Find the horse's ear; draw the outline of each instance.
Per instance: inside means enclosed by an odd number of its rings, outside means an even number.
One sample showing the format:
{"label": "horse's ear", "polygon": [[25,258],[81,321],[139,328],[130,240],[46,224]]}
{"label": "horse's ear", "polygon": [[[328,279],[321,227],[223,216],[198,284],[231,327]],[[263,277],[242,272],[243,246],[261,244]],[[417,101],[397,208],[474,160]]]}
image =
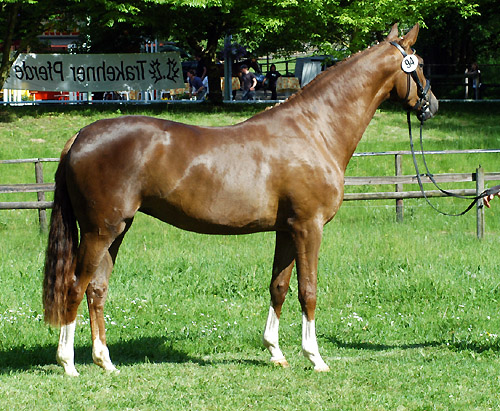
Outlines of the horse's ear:
{"label": "horse's ear", "polygon": [[419,24],[417,23],[403,38],[401,45],[405,49],[414,45],[417,39],[419,30]]}
{"label": "horse's ear", "polygon": [[392,27],[390,33],[387,35],[386,40],[387,41],[393,41],[397,40],[399,33],[398,29],[398,25],[396,22]]}

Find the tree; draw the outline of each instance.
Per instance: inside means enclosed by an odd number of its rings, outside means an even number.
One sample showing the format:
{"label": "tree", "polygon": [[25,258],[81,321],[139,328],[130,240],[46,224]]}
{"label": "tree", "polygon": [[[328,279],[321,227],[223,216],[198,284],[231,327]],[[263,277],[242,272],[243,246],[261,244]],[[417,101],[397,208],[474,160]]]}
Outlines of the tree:
{"label": "tree", "polygon": [[477,0],[478,4],[475,12],[465,16],[461,15],[459,10],[452,7],[443,7],[426,16],[426,23],[429,29],[421,34],[419,43],[425,52],[426,58],[436,64],[458,64],[465,65],[479,61],[485,63],[500,63],[500,43],[498,39],[500,35],[500,3],[495,0]]}
{"label": "tree", "polygon": [[[0,84],[3,84],[7,77],[11,66],[21,51],[26,49],[30,46],[37,43],[37,36],[43,32],[47,24],[46,18],[50,15],[50,0],[2,0],[0,3],[0,50],[2,54],[0,69]],[[17,49],[14,53],[11,53],[11,48],[15,45]]]}
{"label": "tree", "polygon": [[[238,0],[145,0],[136,2],[136,11],[133,15],[135,27],[141,27],[153,37],[174,39],[203,57],[208,64],[210,95],[212,101],[220,102],[222,98],[218,73],[215,66],[217,50],[222,48],[222,40],[226,34],[231,34],[234,40],[243,45],[255,56],[271,54],[287,55],[308,49],[343,57],[359,50],[376,41],[384,38],[389,27],[395,22],[399,22],[402,29],[410,28],[418,21],[423,22],[444,8],[453,10],[462,20],[476,13],[476,5],[466,0],[423,0],[418,2],[395,0],[362,0],[358,1],[342,0],[261,0],[257,2]],[[104,4],[108,5],[114,1],[106,0]],[[105,0],[93,0],[98,3]]]}
{"label": "tree", "polygon": [[[87,0],[83,2],[76,0],[0,0],[0,51],[2,55],[0,69],[0,84],[4,83],[8,75],[11,66],[21,52],[44,50],[37,37],[47,30],[59,30],[64,31],[86,22],[89,10],[97,10],[100,6],[100,22],[109,27],[113,26],[114,21],[123,22],[132,21],[131,15],[139,10],[130,3],[114,1]],[[101,38],[106,37],[104,32]]]}
{"label": "tree", "polygon": [[[14,8],[19,7],[25,12],[39,18],[29,30],[41,32],[43,27],[41,10],[56,9],[60,20],[68,24],[82,23],[81,29],[87,49],[102,52],[108,45],[114,51],[129,51],[138,45],[133,42],[138,39],[173,39],[205,58],[209,74],[211,100],[217,102],[222,101],[219,78],[215,65],[217,52],[222,46],[223,38],[229,33],[256,56],[271,54],[285,55],[308,49],[343,57],[383,38],[393,22],[399,22],[402,30],[408,28],[418,21],[425,25],[428,20],[430,29],[447,20],[452,15],[462,22],[477,14],[477,5],[466,0],[422,0],[418,2],[407,0],[263,0],[256,2],[237,0],[87,0],[83,2],[76,0],[0,0],[2,5],[0,23],[4,23],[2,34],[5,52],[9,39],[24,38],[23,50],[35,36],[24,36],[28,29],[24,16],[14,24],[14,31],[9,28],[12,22],[6,16],[15,16]],[[494,0],[477,0],[483,3],[494,4]],[[2,63],[2,70],[11,65]]]}

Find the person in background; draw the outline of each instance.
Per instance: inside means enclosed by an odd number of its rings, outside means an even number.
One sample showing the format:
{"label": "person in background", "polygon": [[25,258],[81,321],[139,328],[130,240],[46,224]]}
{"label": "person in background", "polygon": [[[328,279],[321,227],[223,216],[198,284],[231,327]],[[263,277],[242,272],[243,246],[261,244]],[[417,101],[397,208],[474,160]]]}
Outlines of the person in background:
{"label": "person in background", "polygon": [[475,62],[471,65],[470,69],[466,70],[467,82],[467,84],[470,84],[469,81],[472,83],[473,96],[473,99],[480,99],[481,97],[480,93],[481,89],[481,82],[480,78],[481,72],[480,72],[478,64]]}
{"label": "person in background", "polygon": [[202,80],[203,86],[204,86],[206,91],[205,90],[205,95],[206,97],[209,93],[208,76],[205,76]]}
{"label": "person in background", "polygon": [[190,92],[190,96],[195,96],[197,101],[198,100],[202,100],[204,97],[206,93],[206,89],[200,77],[196,76],[196,73],[194,69],[190,69],[187,74],[190,87],[189,88]]}
{"label": "person in background", "polygon": [[198,77],[203,81],[207,76],[207,68],[205,63],[200,55],[196,55],[195,58],[197,60],[196,75]]}
{"label": "person in background", "polygon": [[275,64],[270,65],[270,71],[267,73],[265,78],[263,82],[264,86],[267,82],[268,88],[271,92],[271,100],[277,100],[277,89],[276,91],[277,79],[282,76],[281,75],[277,70]]}
{"label": "person in background", "polygon": [[254,74],[248,70],[248,66],[244,64],[241,67],[242,74],[241,81],[242,81],[243,93],[242,100],[255,100],[255,88],[257,84],[257,80]]}

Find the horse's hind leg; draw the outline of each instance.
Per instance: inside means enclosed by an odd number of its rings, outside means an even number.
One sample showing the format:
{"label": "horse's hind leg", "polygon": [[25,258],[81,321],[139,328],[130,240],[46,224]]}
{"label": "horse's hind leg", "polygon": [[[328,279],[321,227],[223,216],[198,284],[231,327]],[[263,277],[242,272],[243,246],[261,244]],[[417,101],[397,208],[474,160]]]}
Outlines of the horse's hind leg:
{"label": "horse's hind leg", "polygon": [[70,323],[61,326],[58,347],[56,357],[57,361],[64,369],[66,374],[70,376],[78,376],[79,374],[76,369],[74,363],[74,339],[76,323],[76,319]]}
{"label": "horse's hind leg", "polygon": [[63,366],[66,374],[74,376],[78,375],[74,363],[74,336],[75,332],[77,311],[86,290],[95,273],[99,268],[103,259],[108,253],[108,248],[113,240],[112,236],[97,232],[88,232],[81,235],[81,241],[78,252],[78,256],[75,274],[75,280],[71,287],[67,297],[66,314],[63,325],[61,326],[59,343],[56,358],[59,364]]}
{"label": "horse's hind leg", "polygon": [[111,361],[106,343],[104,312],[104,307],[108,292],[108,288],[109,278],[115,262],[118,251],[124,236],[131,224],[132,220],[128,221],[125,229],[121,235],[115,240],[102,260],[100,266],[94,275],[86,290],[89,313],[93,348],[92,349],[93,362],[107,371],[114,371],[119,372]]}
{"label": "horse's hind leg", "polygon": [[264,332],[263,339],[264,344],[271,354],[271,361],[276,364],[287,368],[288,364],[279,346],[279,319],[281,314],[281,310],[288,290],[291,274],[294,265],[295,249],[291,235],[286,232],[276,232],[276,242],[272,278],[270,286],[271,302]]}
{"label": "horse's hind leg", "polygon": [[108,371],[117,371],[110,359],[108,349],[106,345],[104,313],[104,306],[108,291],[108,284],[110,275],[113,267],[113,263],[110,255],[108,252],[102,260],[100,265],[94,276],[88,286],[86,292],[90,320],[92,344],[92,356],[94,363]]}

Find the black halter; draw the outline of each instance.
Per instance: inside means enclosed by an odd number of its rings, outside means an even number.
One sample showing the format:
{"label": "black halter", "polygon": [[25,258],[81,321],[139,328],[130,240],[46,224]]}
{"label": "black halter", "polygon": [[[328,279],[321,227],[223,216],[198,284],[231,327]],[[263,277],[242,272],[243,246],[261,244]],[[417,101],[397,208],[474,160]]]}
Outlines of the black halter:
{"label": "black halter", "polygon": [[[430,83],[426,78],[426,84],[424,88],[421,83],[415,70],[408,74],[408,87],[405,99],[408,99],[410,91],[410,75],[416,84],[418,90],[419,100],[413,109],[418,111],[417,116],[420,121],[420,147],[423,160],[427,173],[420,174],[416,158],[413,141],[411,127],[411,121],[410,112],[407,113],[407,119],[409,130],[410,143],[414,165],[416,171],[416,175],[419,187],[425,199],[430,206],[438,212],[444,215],[451,216],[461,216],[468,212],[478,201],[487,196],[500,192],[500,185],[485,190],[480,194],[476,196],[463,196],[450,192],[439,187],[428,168],[424,153],[422,136],[423,124],[427,118],[426,113],[429,109],[428,93],[430,89]],[[469,206],[463,212],[456,214],[451,214],[443,212],[433,205],[426,196],[421,178],[422,175],[426,175],[432,182],[443,194],[464,199],[472,200]],[[407,57],[407,52],[397,43],[391,40],[390,44],[394,46],[402,53],[403,57]]]}
{"label": "black halter", "polygon": [[[425,78],[426,84],[423,86],[417,74],[416,69],[410,73],[407,73],[408,78],[408,82],[407,93],[405,99],[408,99],[410,91],[410,75],[416,84],[418,92],[419,100],[413,107],[414,110],[418,111],[417,117],[421,120],[426,120],[428,117],[426,113],[429,109],[429,103],[428,95],[430,88],[430,82]],[[390,44],[396,47],[401,53],[403,57],[407,57],[408,55],[404,49],[395,41],[391,41]]]}

